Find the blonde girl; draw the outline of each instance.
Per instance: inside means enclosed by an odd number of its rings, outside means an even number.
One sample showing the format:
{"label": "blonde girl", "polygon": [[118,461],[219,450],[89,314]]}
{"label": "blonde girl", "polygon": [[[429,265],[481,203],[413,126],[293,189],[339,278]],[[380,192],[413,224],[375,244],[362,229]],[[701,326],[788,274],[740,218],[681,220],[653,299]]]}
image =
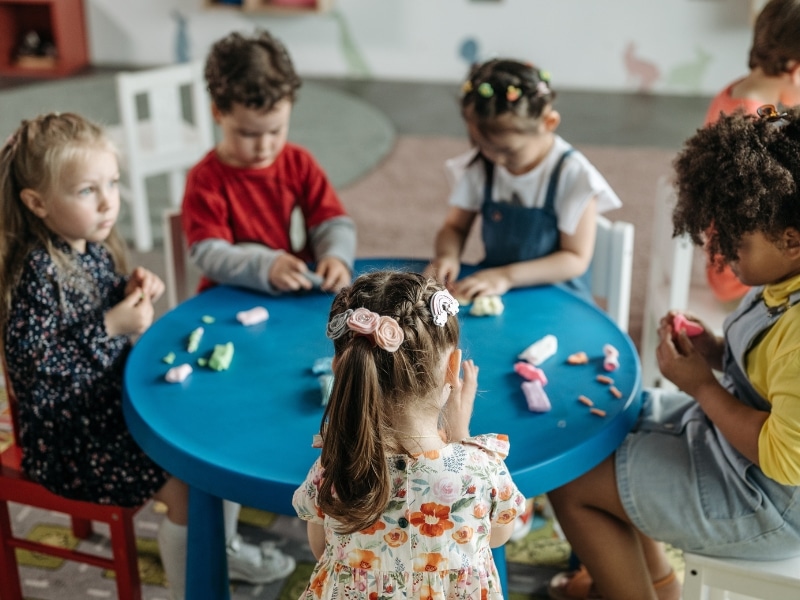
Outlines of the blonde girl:
{"label": "blonde girl", "polygon": [[461,362],[456,301],[442,285],[420,274],[380,271],[361,276],[334,298],[327,333],[334,342],[334,385],[321,427],[322,453],[293,499],[299,517],[308,521],[308,537],[318,563],[302,598],[411,598],[448,597],[501,599],[503,594],[490,549],[508,541],[516,515],[524,508],[524,499],[514,485],[503,460],[508,450],[507,437],[497,435],[469,436],[469,423],[477,387],[478,368],[469,360]]}
{"label": "blonde girl", "polygon": [[[555,133],[562,118],[552,105],[556,95],[550,85],[550,75],[531,64],[509,59],[495,59],[473,67],[462,88],[461,111],[473,149],[447,162],[448,171],[454,183],[450,198],[450,210],[435,240],[435,257],[427,272],[446,282],[457,298],[471,299],[478,296],[503,294],[511,288],[548,283],[563,283],[586,298],[591,299],[588,269],[593,255],[597,214],[619,207],[622,203],[602,176],[585,157]],[[482,217],[482,233],[485,255],[479,271],[459,281],[460,259],[467,237],[479,213]]]}
{"label": "blonde girl", "polygon": [[167,504],[168,512],[159,534],[161,555],[172,586],[182,595],[185,560],[187,492],[184,484],[164,471],[143,453],[127,430],[121,409],[123,368],[133,335],[141,334],[153,322],[153,303],[164,292],[164,285],[156,275],[140,266],[125,276],[124,247],[114,228],[120,206],[117,156],[100,128],[78,115],[52,113],[22,123],[0,150],[0,292],[0,325],[8,371],[6,375],[18,399],[22,467],[28,476],[56,494],[97,503],[136,506],[153,497]]}

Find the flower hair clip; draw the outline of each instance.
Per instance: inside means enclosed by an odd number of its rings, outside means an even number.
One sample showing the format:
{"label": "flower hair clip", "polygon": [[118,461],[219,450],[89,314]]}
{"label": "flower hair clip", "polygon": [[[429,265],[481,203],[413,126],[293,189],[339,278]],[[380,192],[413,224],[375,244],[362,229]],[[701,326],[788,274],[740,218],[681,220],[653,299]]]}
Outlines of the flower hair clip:
{"label": "flower hair clip", "polygon": [[493,97],[494,93],[494,90],[492,86],[489,82],[484,82],[478,85],[477,91],[480,96],[487,99]]}
{"label": "flower hair clip", "polygon": [[508,85],[506,92],[506,100],[511,103],[515,102],[521,97],[522,91],[518,86]]}
{"label": "flower hair clip", "polygon": [[365,308],[349,309],[332,317],[327,326],[326,334],[329,339],[336,340],[349,330],[357,334],[370,338],[373,344],[390,353],[396,352],[404,340],[404,332],[397,321],[393,318],[388,316],[382,316]]}
{"label": "flower hair clip", "polygon": [[467,79],[469,80],[464,81],[461,88],[463,96],[469,93],[473,90],[473,86],[471,80]]}
{"label": "flower hair clip", "polygon": [[455,316],[459,311],[459,305],[456,299],[446,290],[440,290],[433,294],[430,300],[430,308],[434,324],[439,327],[445,327],[448,315]]}

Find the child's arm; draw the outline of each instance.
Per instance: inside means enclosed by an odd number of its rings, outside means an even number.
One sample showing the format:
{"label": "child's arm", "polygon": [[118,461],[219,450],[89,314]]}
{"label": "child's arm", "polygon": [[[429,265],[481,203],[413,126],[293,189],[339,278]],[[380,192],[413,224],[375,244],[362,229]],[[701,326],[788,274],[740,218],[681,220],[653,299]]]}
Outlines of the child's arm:
{"label": "child's arm", "polygon": [[326,543],[325,540],[325,535],[324,526],[320,524],[312,522],[307,522],[307,533],[311,550],[317,560],[320,560],[324,552]]}
{"label": "child's arm", "polygon": [[513,288],[566,281],[582,275],[588,268],[592,260],[596,231],[596,201],[593,199],[587,203],[575,232],[571,234],[560,233],[560,249],[549,255],[536,259],[514,263],[500,267],[481,270],[457,283],[454,293],[458,297],[472,298],[484,295],[500,295]]}
{"label": "child's arm", "polygon": [[659,329],[660,343],[657,349],[658,364],[662,374],[698,402],[706,415],[733,446],[749,460],[759,466],[758,440],[761,430],[770,413],[752,408],[744,404],[727,391],[718,381],[706,360],[695,347],[685,331],[674,338],[671,323],[663,322]]}
{"label": "child's arm", "polygon": [[444,223],[438,232],[435,241],[435,258],[425,270],[426,275],[435,277],[440,281],[450,286],[455,282],[460,271],[460,259],[467,237],[478,213],[457,207],[450,207]]}
{"label": "child's arm", "polygon": [[504,545],[510,538],[514,530],[514,520],[511,523],[503,524],[502,525],[495,522],[492,523],[489,544],[491,548],[495,548]]}
{"label": "child's arm", "polygon": [[190,250],[190,256],[194,264],[209,278],[219,283],[235,285],[273,294],[283,291],[292,291],[302,289],[311,289],[312,284],[303,274],[309,270],[303,261],[282,251],[278,251],[259,244],[233,244],[220,239],[208,239],[193,245]]}
{"label": "child's arm", "polygon": [[350,217],[341,216],[329,219],[309,230],[309,240],[312,251],[317,263],[316,273],[324,278],[321,288],[325,291],[337,292],[351,282],[356,249],[356,232],[354,223]]}

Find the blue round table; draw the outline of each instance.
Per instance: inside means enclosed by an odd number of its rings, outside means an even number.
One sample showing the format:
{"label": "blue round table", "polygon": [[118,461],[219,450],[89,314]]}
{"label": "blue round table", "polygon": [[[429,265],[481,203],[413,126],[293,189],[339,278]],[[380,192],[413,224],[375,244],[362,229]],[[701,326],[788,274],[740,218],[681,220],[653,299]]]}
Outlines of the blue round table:
{"label": "blue round table", "polygon": [[[311,370],[316,359],[333,355],[333,345],[324,335],[333,295],[316,293],[272,297],[237,288],[220,285],[188,300],[159,319],[136,344],[126,364],[124,414],[134,438],[155,461],[190,485],[189,567],[187,571],[187,598],[229,598],[220,497],[281,514],[294,515],[290,499],[320,451],[311,447],[312,436],[319,431],[322,413],[320,385]],[[471,433],[508,433],[512,445],[507,464],[518,487],[528,498],[552,490],[589,470],[613,452],[636,421],[640,406],[640,365],[633,342],[602,311],[555,285],[512,290],[502,297],[506,310],[499,316],[473,317],[464,306],[460,313],[464,358],[473,358],[480,369],[478,395],[471,424]],[[547,334],[557,336],[558,352],[540,366],[549,380],[544,389],[553,405],[549,413],[530,413],[520,386],[523,379],[512,370],[518,353]],[[235,353],[229,369],[217,372],[197,365],[197,358],[208,358],[215,345],[233,342]],[[357,274],[388,267],[420,271],[426,262],[374,259],[356,261]],[[194,371],[183,383],[166,383],[164,376],[170,366],[161,359],[172,351],[176,356],[175,365],[190,362]],[[266,322],[245,327],[234,318],[238,311],[264,305],[271,315]],[[603,368],[603,345],[612,344],[619,352],[620,368],[608,374]],[[186,351],[188,335],[200,325],[205,331],[196,353]],[[578,351],[585,351],[591,360],[583,365],[567,365],[566,357]],[[622,395],[618,400],[596,375],[609,374]],[[607,416],[593,415],[577,396],[587,395]],[[213,317],[214,323],[203,323],[204,316]]]}

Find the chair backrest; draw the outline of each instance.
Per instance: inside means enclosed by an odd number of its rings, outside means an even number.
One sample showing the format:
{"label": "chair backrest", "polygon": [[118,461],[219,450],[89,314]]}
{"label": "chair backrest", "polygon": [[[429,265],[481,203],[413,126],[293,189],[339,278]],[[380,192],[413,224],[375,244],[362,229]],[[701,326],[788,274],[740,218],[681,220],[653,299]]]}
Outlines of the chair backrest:
{"label": "chair backrest", "polygon": [[213,128],[210,116],[210,103],[204,82],[202,62],[196,61],[140,71],[119,73],[116,78],[118,102],[121,123],[125,132],[124,155],[126,162],[140,166],[143,173],[151,174],[193,165],[214,145]]}
{"label": "chair backrest", "polygon": [[188,251],[181,221],[181,211],[177,209],[166,209],[163,214],[163,227],[165,270],[165,283],[169,309],[174,307],[188,298],[192,295],[189,279],[190,265],[188,259]]}
{"label": "chair backrest", "polygon": [[598,214],[595,247],[591,265],[592,273],[592,295],[603,301],[606,311],[619,328],[627,332],[629,323],[634,237],[634,225],[623,221],[612,222]]}

